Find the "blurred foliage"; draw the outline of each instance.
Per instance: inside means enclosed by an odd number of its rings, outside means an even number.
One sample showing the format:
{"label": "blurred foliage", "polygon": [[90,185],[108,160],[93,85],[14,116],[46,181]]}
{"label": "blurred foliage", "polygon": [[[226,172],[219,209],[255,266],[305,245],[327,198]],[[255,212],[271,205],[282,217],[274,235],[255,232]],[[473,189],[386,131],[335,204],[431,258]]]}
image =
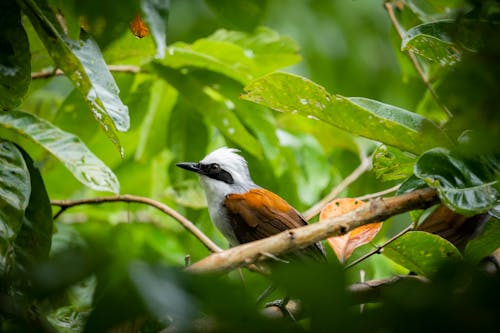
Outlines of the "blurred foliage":
{"label": "blurred foliage", "polygon": [[[75,1],[49,0],[4,0],[0,5],[0,332],[159,332],[167,326],[181,332],[208,330],[223,332],[314,331],[391,332],[424,330],[468,332],[494,330],[499,307],[500,275],[487,275],[476,265],[500,245],[499,202],[500,83],[499,1],[413,0],[378,1],[206,0]],[[422,231],[408,233],[388,245],[382,255],[374,255],[345,272],[329,248],[329,265],[277,265],[269,278],[243,270],[243,284],[237,272],[222,276],[193,276],[181,270],[186,260],[197,261],[209,254],[205,247],[171,218],[145,205],[115,202],[71,208],[53,220],[59,208],[50,206],[50,200],[89,198],[111,193],[131,193],[162,201],[190,219],[209,237],[225,248],[226,240],[212,227],[197,179],[174,166],[179,161],[199,161],[207,152],[224,145],[238,148],[248,161],[255,182],[281,195],[299,210],[306,210],[327,194],[358,166],[362,156],[373,156],[373,170],[358,177],[341,195],[355,197],[379,191],[402,182],[398,194],[428,186],[436,188],[443,203],[454,212],[470,217],[492,215],[486,225],[476,225],[479,236],[469,243],[462,254],[452,242]],[[361,313],[346,285],[411,272],[429,277],[431,283],[408,281],[387,289]],[[302,308],[296,322],[267,318],[255,301],[271,280],[279,287],[273,296],[299,298]],[[356,248],[346,264],[356,260],[413,222],[417,224],[433,213],[433,208],[389,219],[371,243]],[[142,16],[150,34],[136,39],[128,24]],[[413,54],[421,70],[420,74],[409,59],[408,54]],[[403,36],[399,36],[388,14],[392,14]]]}

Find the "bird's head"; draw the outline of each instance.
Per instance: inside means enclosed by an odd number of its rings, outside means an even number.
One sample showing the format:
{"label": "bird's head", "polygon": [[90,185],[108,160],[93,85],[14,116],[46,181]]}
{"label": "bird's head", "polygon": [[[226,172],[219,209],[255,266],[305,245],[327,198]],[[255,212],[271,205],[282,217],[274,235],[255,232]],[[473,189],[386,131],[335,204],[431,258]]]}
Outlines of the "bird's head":
{"label": "bird's head", "polygon": [[217,198],[222,198],[231,193],[242,193],[256,187],[250,176],[246,160],[242,156],[238,154],[238,150],[225,147],[223,147],[213,151],[206,156],[199,162],[185,162],[176,164],[178,167],[198,173],[203,187],[209,200]]}

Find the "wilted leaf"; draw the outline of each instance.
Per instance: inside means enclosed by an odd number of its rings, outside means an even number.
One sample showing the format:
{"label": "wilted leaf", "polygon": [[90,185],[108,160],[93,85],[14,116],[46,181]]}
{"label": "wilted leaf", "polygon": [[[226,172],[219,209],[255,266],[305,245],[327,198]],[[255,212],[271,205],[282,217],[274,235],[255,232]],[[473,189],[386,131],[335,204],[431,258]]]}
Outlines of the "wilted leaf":
{"label": "wilted leaf", "polygon": [[415,161],[415,157],[404,153],[398,149],[390,147],[384,145],[380,145],[373,154],[373,170],[377,178],[382,181],[386,181],[397,180],[409,177],[413,172],[413,168]]}
{"label": "wilted leaf", "polygon": [[170,0],[141,0],[141,7],[144,14],[144,18],[151,30],[152,35],[156,45],[156,58],[164,59],[167,40],[166,33],[167,35],[167,24],[169,13],[169,8]]}
{"label": "wilted leaf", "polygon": [[[334,251],[341,263],[345,263],[355,249],[371,241],[376,235],[382,226],[382,222],[376,222],[359,227],[341,236],[327,238],[329,244]],[[352,198],[343,198],[334,200],[324,207],[320,214],[320,221],[342,215],[363,205],[365,202]]]}
{"label": "wilted leaf", "polygon": [[485,224],[483,231],[479,236],[468,243],[465,249],[465,253],[464,254],[465,258],[475,263],[490,255],[498,248],[500,248],[500,220],[493,218]]}
{"label": "wilted leaf", "polygon": [[402,266],[418,274],[426,276],[430,276],[436,272],[442,264],[460,261],[462,257],[458,249],[445,239],[429,233],[420,231],[410,231],[384,247],[383,254],[390,259]]}
{"label": "wilted leaf", "polygon": [[133,35],[139,38],[143,38],[149,35],[149,30],[147,26],[141,16],[137,14],[131,22],[129,26],[131,31]]}
{"label": "wilted leaf", "polygon": [[95,118],[115,145],[120,149],[120,153],[123,154],[115,129],[125,132],[129,127],[129,119],[128,108],[123,104],[118,95],[119,90],[104,61],[98,46],[87,34],[82,33],[79,41],[70,40],[63,35],[52,12],[45,1],[39,1],[25,0],[22,7],[58,68],[62,69],[85,98]]}
{"label": "wilted leaf", "polygon": [[490,158],[483,156],[472,156],[468,157],[460,156],[442,148],[435,148],[424,153],[417,161],[414,171],[416,176],[424,181],[431,187],[437,188],[440,197],[443,202],[453,210],[467,216],[473,215],[485,212],[492,208],[497,203],[498,197],[498,192],[494,187],[499,170],[498,162],[494,157]]}
{"label": "wilted leaf", "polygon": [[13,143],[0,140],[0,234],[0,245],[4,242],[16,236],[20,229],[25,210],[28,205],[31,189],[29,172],[21,153]]}
{"label": "wilted leaf", "polygon": [[27,92],[31,79],[30,50],[27,35],[21,23],[21,11],[19,5],[13,0],[5,0],[0,3],[0,44],[1,48],[0,65],[0,109],[11,109],[20,104],[22,99]]}
{"label": "wilted leaf", "polygon": [[87,148],[83,142],[77,137],[72,134],[63,131],[46,121],[31,114],[19,111],[12,111],[0,113],[0,127],[5,129],[22,135],[42,147],[63,163],[70,172],[83,184],[95,190],[102,191],[119,192],[119,184],[117,179],[113,172]]}
{"label": "wilted leaf", "polygon": [[369,99],[356,97],[345,97],[338,95],[331,95],[322,87],[309,80],[295,75],[283,73],[273,73],[255,80],[245,87],[245,93],[242,98],[271,108],[281,112],[299,113],[305,116],[323,121],[352,133],[372,139],[398,148],[402,150],[418,154],[430,148],[438,146],[448,146],[452,144],[442,130],[429,120],[421,116],[400,108]]}

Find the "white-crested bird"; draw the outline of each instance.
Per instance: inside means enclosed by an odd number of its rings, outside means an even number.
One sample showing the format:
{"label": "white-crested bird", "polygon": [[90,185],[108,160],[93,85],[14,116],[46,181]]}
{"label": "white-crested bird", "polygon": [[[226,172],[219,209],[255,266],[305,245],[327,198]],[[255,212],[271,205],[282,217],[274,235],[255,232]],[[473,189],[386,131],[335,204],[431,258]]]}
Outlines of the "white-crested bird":
{"label": "white-crested bird", "polygon": [[[175,164],[179,167],[198,173],[203,188],[207,199],[209,214],[213,223],[233,246],[265,238],[287,230],[307,225],[306,221],[294,208],[278,195],[255,184],[250,176],[246,160],[238,154],[238,150],[224,147],[211,152],[199,162],[186,162]],[[326,258],[322,244],[318,242],[308,247],[293,253],[295,257],[311,258],[322,261]]]}

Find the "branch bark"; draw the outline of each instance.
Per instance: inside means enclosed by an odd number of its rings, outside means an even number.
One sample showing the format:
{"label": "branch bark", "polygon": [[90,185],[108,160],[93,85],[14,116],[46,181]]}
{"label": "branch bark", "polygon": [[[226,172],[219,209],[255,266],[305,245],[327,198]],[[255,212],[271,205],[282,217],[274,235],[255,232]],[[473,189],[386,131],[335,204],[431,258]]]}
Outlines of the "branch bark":
{"label": "branch bark", "polygon": [[190,221],[172,208],[162,203],[152,199],[128,194],[123,195],[74,200],[51,200],[52,205],[61,207],[61,209],[54,217],[55,220],[61,213],[70,208],[81,205],[96,204],[100,204],[110,202],[128,202],[145,204],[156,208],[178,221],[181,225],[191,233],[211,252],[220,252],[223,250],[219,247]]}
{"label": "branch bark", "polygon": [[262,260],[267,258],[261,253],[270,253],[277,256],[287,252],[305,247],[329,237],[342,235],[357,227],[377,221],[382,221],[392,216],[412,210],[431,206],[439,201],[436,191],[430,188],[426,188],[390,198],[380,198],[373,200],[353,211],[343,215],[317,223],[299,228],[283,232],[272,237],[234,247],[228,250],[213,254],[189,266],[186,271],[201,273],[217,272],[221,273]]}

